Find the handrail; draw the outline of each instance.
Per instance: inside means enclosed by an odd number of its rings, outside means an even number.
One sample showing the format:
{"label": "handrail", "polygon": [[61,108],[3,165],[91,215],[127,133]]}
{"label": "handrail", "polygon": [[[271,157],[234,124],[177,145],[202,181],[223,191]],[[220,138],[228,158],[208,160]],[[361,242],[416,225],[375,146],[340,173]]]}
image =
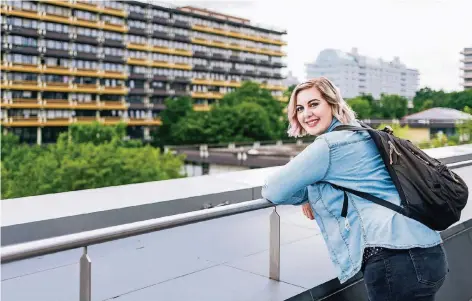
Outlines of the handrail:
{"label": "handrail", "polygon": [[242,213],[267,208],[275,205],[263,199],[256,200],[196,211],[169,216],[99,229],[56,237],[2,247],[1,254],[1,263],[5,263],[58,252],[102,243],[166,229],[218,218],[230,215]]}

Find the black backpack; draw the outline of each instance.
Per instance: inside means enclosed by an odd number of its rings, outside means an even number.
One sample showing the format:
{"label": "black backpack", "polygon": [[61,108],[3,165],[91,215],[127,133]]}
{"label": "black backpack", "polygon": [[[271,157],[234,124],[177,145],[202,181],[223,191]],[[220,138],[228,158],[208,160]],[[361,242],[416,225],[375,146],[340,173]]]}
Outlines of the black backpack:
{"label": "black backpack", "polygon": [[334,131],[348,130],[353,131],[368,131],[378,150],[398,192],[401,200],[401,207],[369,194],[332,184],[333,187],[344,191],[344,201],[341,216],[347,217],[348,199],[346,192],[348,192],[388,208],[416,220],[437,231],[445,230],[460,219],[461,211],[466,205],[468,198],[468,188],[464,181],[444,164],[436,159],[432,158],[418,148],[408,140],[395,137],[390,127],[380,130],[373,129],[361,123],[361,127],[346,125],[337,126]]}

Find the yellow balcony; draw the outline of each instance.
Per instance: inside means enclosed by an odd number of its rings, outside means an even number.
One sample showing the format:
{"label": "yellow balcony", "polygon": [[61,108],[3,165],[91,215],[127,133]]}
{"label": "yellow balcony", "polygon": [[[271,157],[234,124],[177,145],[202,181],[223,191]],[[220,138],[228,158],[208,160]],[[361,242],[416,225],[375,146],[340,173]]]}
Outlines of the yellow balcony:
{"label": "yellow balcony", "polygon": [[35,81],[14,81],[10,84],[0,84],[0,89],[15,90],[35,91],[40,91],[42,87]]}
{"label": "yellow balcony", "polygon": [[162,121],[158,118],[154,119],[142,118],[131,118],[126,121],[126,123],[130,126],[158,126],[162,125]]}
{"label": "yellow balcony", "polygon": [[191,82],[192,84],[201,85],[212,85],[213,80],[201,79],[192,79]]}
{"label": "yellow balcony", "polygon": [[174,49],[165,47],[153,46],[152,46],[150,50],[154,52],[169,54],[185,56],[192,56],[192,52],[190,51],[185,50],[181,49]]}
{"label": "yellow balcony", "polygon": [[168,65],[172,66],[170,68],[186,70],[191,70],[192,68],[192,66],[187,64],[181,63],[171,63]]}
{"label": "yellow balcony", "polygon": [[150,66],[148,65],[152,64],[147,60],[145,59],[129,58],[128,57],[127,62],[130,65]]}
{"label": "yellow balcony", "polygon": [[41,71],[40,67],[38,65],[22,64],[14,64],[10,66],[4,66],[6,65],[0,66],[0,70],[9,71],[25,72],[30,73],[40,73]]}
{"label": "yellow balcony", "polygon": [[100,120],[104,125],[115,125],[123,121],[121,117],[109,116],[111,117],[101,117]]}
{"label": "yellow balcony", "polygon": [[264,49],[262,49],[260,53],[263,54],[274,56],[286,56],[286,53],[279,51],[275,51]]}
{"label": "yellow balcony", "polygon": [[100,93],[100,88],[98,85],[94,84],[77,84],[75,90],[77,91],[75,92],[88,93]]}
{"label": "yellow balcony", "polygon": [[228,47],[228,48],[236,50],[245,51],[252,52],[249,49],[241,45],[233,43],[231,43]]}
{"label": "yellow balcony", "polygon": [[187,64],[177,63],[166,62],[162,61],[153,61],[151,64],[151,66],[156,67],[167,68],[176,69],[191,70],[192,68],[193,67]]}
{"label": "yellow balcony", "polygon": [[210,106],[206,104],[194,104],[193,106],[193,110],[196,111],[202,112],[202,111],[206,112],[204,111],[209,111],[211,110],[211,106]]}
{"label": "yellow balcony", "polygon": [[74,3],[72,3],[66,0],[40,0],[40,2],[53,4],[55,5],[67,7],[72,8],[74,7]]}
{"label": "yellow balcony", "polygon": [[97,110],[101,108],[99,104],[98,103],[94,101],[95,102],[89,102],[85,103],[81,102],[76,102],[73,106],[73,108],[77,109],[88,110]]}
{"label": "yellow balcony", "polygon": [[102,71],[102,73],[101,77],[106,78],[122,79],[126,79],[127,77],[126,73],[117,71]]}
{"label": "yellow balcony", "polygon": [[70,17],[56,15],[49,14],[41,16],[41,20],[54,22],[68,24],[72,24],[73,22],[72,18]]}
{"label": "yellow balcony", "polygon": [[147,44],[140,44],[132,43],[128,43],[127,46],[128,49],[139,50],[144,51],[148,51],[150,50],[150,46]]}
{"label": "yellow balcony", "polygon": [[216,34],[224,36],[232,37],[247,40],[260,42],[282,46],[288,44],[285,42],[280,40],[265,38],[260,36],[248,35],[240,32],[230,31],[226,31],[221,29],[209,27],[201,25],[192,25],[192,29],[198,31]]}
{"label": "yellow balcony", "polygon": [[0,9],[0,13],[3,15],[8,15],[12,16],[21,17],[32,19],[40,19],[41,16],[36,12],[31,11],[17,10],[18,9],[8,11],[3,9]]}
{"label": "yellow balcony", "polygon": [[44,91],[59,92],[73,92],[75,91],[74,86],[68,83],[52,82],[48,82],[43,86],[42,90]]}
{"label": "yellow balcony", "polygon": [[103,24],[103,29],[106,30],[120,32],[124,33],[128,31],[128,29],[126,25],[119,25],[105,22],[104,26]]}
{"label": "yellow balcony", "polygon": [[101,108],[104,110],[127,110],[127,104],[120,101],[101,101]]}
{"label": "yellow balcony", "polygon": [[35,109],[40,108],[40,104],[37,99],[17,98],[13,98],[10,103],[2,103],[0,107],[13,108],[31,109]]}
{"label": "yellow balcony", "polygon": [[91,3],[80,1],[76,1],[76,3],[74,3],[74,8],[90,11],[95,12],[101,12],[101,9],[95,3]]}
{"label": "yellow balcony", "polygon": [[10,117],[9,116],[8,121],[5,125],[5,122],[4,125],[14,127],[34,127],[41,126],[40,118],[36,117],[27,118],[23,117],[19,117],[13,116],[15,117]]}
{"label": "yellow balcony", "polygon": [[78,117],[74,117],[73,120],[74,123],[83,124],[89,124],[94,122],[99,121],[96,116],[76,116]]}
{"label": "yellow balcony", "polygon": [[75,73],[72,69],[68,67],[54,66],[44,66],[42,70],[42,73],[47,74],[67,75],[74,75]]}
{"label": "yellow balcony", "polygon": [[68,100],[64,99],[43,99],[42,102],[42,106],[43,108],[52,109],[70,109],[73,107],[72,106]]}
{"label": "yellow balcony", "polygon": [[219,86],[232,87],[240,87],[241,85],[241,83],[240,82],[230,81],[221,81],[215,80],[197,79],[192,79],[192,84],[201,85]]}
{"label": "yellow balcony", "polygon": [[219,41],[212,41],[211,45],[217,47],[224,48],[228,48],[229,46],[229,45],[223,42]]}
{"label": "yellow balcony", "polygon": [[123,95],[127,94],[128,91],[126,87],[108,87],[102,86],[101,89],[101,94],[106,94],[119,95]]}
{"label": "yellow balcony", "polygon": [[73,122],[72,118],[48,118],[42,123],[46,126],[68,126]]}
{"label": "yellow balcony", "polygon": [[200,38],[191,38],[192,43],[199,44],[203,45],[212,46],[212,42],[211,41]]}
{"label": "yellow balcony", "polygon": [[76,19],[71,20],[71,24],[78,26],[93,28],[100,29],[103,27],[100,21],[92,21],[80,19],[74,18]]}
{"label": "yellow balcony", "polygon": [[77,69],[74,73],[74,75],[78,76],[91,77],[99,77],[100,75],[99,70],[95,69]]}
{"label": "yellow balcony", "polygon": [[127,12],[123,10],[108,7],[104,7],[101,12],[109,15],[113,15],[122,17],[126,17],[127,16]]}
{"label": "yellow balcony", "polygon": [[195,98],[212,99],[219,99],[223,98],[223,94],[222,93],[214,92],[192,92],[191,96],[193,97],[191,98]]}
{"label": "yellow balcony", "polygon": [[283,86],[275,85],[261,85],[261,87],[269,90],[280,91],[285,91],[287,88]]}

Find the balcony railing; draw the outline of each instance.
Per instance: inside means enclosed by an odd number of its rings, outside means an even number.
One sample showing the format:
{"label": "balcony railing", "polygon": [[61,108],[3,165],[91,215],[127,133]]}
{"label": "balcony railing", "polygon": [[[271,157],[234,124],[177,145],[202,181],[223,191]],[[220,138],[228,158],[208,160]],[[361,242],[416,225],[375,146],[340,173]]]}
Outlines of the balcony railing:
{"label": "balcony railing", "polygon": [[[83,248],[83,254],[80,259],[80,277],[79,284],[81,301],[91,301],[91,297],[92,283],[91,279],[92,271],[92,262],[87,250],[89,246],[124,238],[205,221],[231,215],[253,211],[274,206],[266,200],[260,199],[258,200],[235,204],[203,210],[143,221],[101,229],[31,242],[2,247],[1,260],[2,263],[10,262],[53,253],[79,248]],[[269,271],[270,279],[280,281],[280,217],[275,208],[269,219],[270,233],[270,266]]]}

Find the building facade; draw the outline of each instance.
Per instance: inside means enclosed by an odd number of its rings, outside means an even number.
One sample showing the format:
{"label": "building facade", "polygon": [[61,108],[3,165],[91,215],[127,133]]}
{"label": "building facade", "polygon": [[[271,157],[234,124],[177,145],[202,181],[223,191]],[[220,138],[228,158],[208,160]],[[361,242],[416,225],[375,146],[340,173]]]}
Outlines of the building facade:
{"label": "building facade", "polygon": [[371,94],[374,98],[378,99],[381,94],[394,94],[403,96],[412,99],[419,86],[419,73],[417,70],[408,68],[396,57],[391,61],[368,57],[359,54],[355,47],[349,53],[334,49],[326,49],[320,52],[315,62],[306,64],[305,66],[307,79],[321,76],[325,76],[334,82],[341,90],[343,97],[348,98],[353,98],[363,94]]}
{"label": "building facade", "polygon": [[460,53],[464,56],[463,57],[462,61],[463,65],[461,68],[463,72],[462,73],[462,77],[463,81],[462,84],[464,88],[464,90],[468,89],[472,89],[472,47],[468,47],[470,48],[464,48],[464,50]]}
{"label": "building facade", "polygon": [[88,123],[96,121],[106,124],[127,123],[130,137],[149,138],[150,128],[161,124],[159,113],[165,109],[164,102],[169,97],[192,96],[195,110],[207,110],[227,93],[240,86],[242,81],[247,80],[258,82],[276,97],[281,97],[284,89],[281,70],[284,66],[282,46],[287,45],[281,38],[287,32],[264,26],[255,26],[248,20],[192,7],[176,7],[162,4],[158,6],[142,1],[60,1],[45,0],[41,1],[3,1],[1,5],[1,118],[3,130],[19,134],[24,142],[54,142],[60,132],[65,131],[71,123]]}

